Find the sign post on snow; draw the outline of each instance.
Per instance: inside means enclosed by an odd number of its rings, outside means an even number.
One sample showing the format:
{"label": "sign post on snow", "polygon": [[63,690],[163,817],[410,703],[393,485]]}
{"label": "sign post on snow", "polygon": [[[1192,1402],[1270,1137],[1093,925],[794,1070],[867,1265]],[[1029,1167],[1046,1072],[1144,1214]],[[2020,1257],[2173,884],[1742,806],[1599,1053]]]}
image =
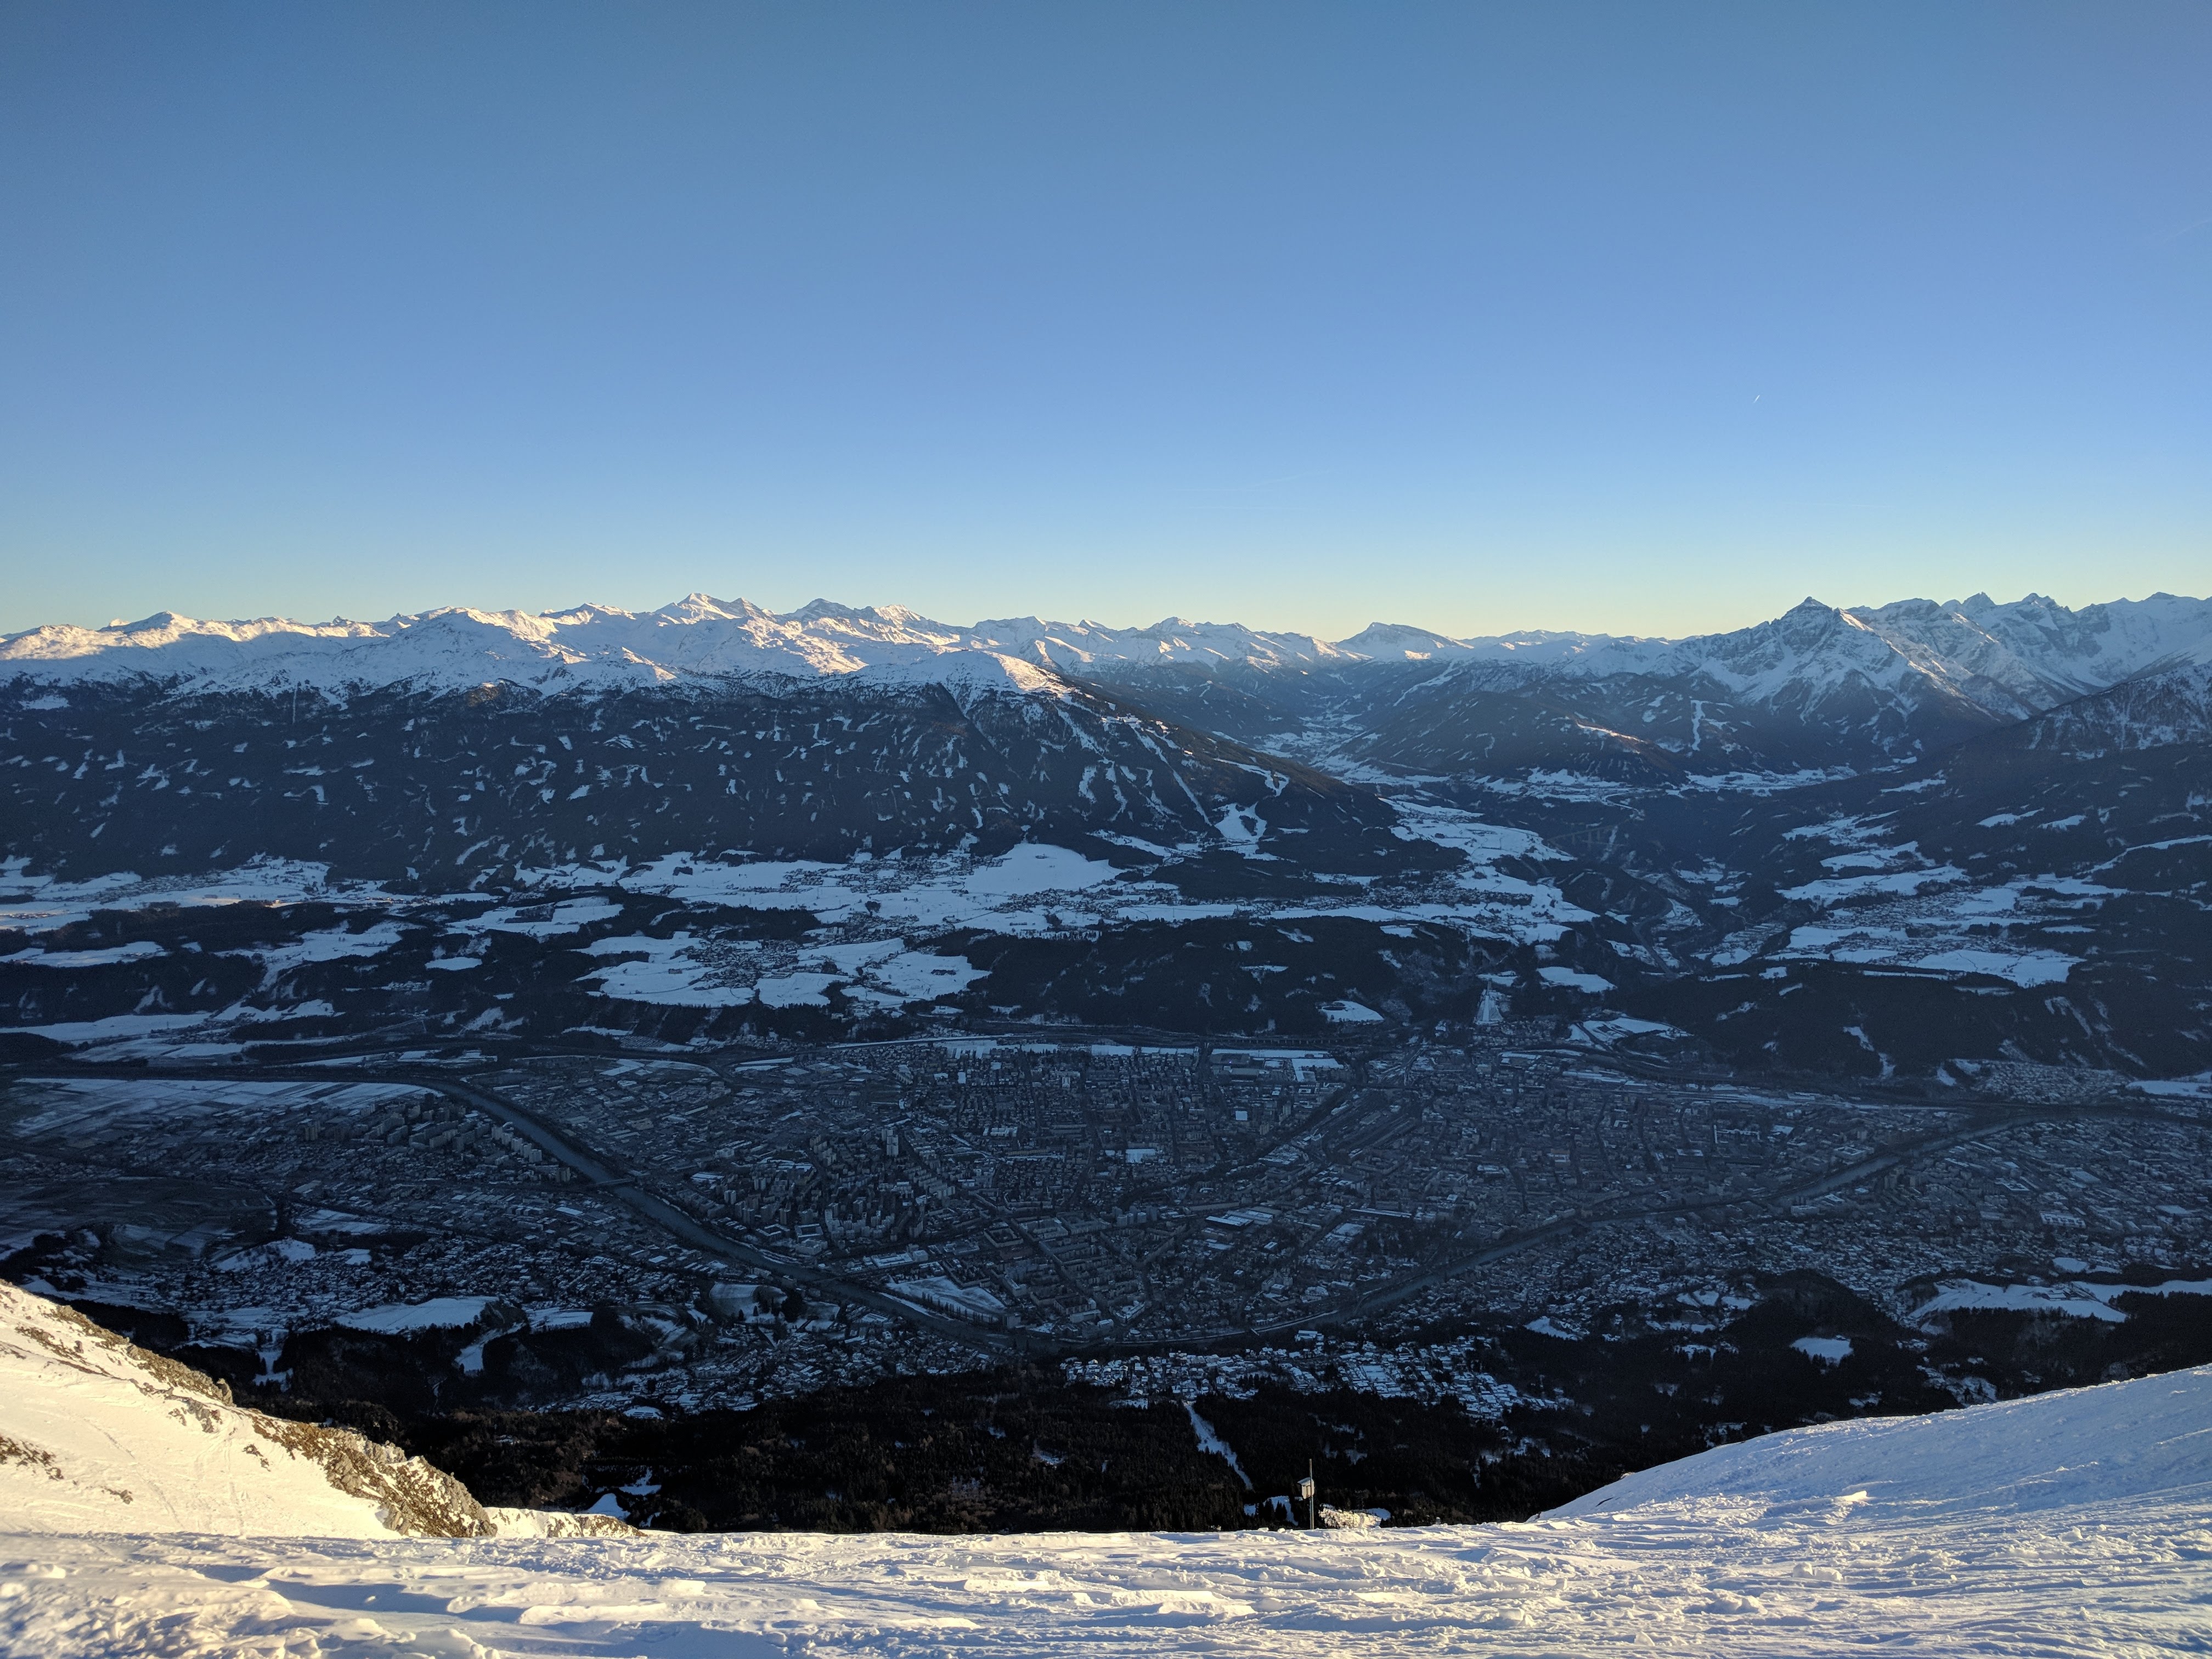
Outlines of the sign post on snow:
{"label": "sign post on snow", "polygon": [[1309,1475],[1298,1482],[1297,1496],[1306,1500],[1309,1506],[1309,1530],[1315,1527],[1316,1481],[1313,1474],[1313,1464],[1310,1459]]}

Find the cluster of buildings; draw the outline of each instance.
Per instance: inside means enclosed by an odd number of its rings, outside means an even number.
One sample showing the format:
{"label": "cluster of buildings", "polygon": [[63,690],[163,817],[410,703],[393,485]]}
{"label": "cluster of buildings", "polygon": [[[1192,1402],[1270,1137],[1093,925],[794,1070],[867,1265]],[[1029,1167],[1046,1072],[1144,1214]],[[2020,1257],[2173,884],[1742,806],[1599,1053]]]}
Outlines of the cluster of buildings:
{"label": "cluster of buildings", "polygon": [[1267,1377],[1503,1406],[1453,1322],[1509,1316],[1573,1335],[1610,1309],[1736,1297],[1761,1274],[1814,1267],[1905,1313],[1936,1279],[2154,1266],[2181,1273],[2212,1256],[2212,1121],[2191,1101],[2014,1099],[1965,1085],[1939,1098],[1883,1100],[1658,1074],[1582,1048],[1487,1042],[1363,1053],[951,1038],[799,1049],[770,1060],[568,1053],[378,1055],[274,1077],[15,1076],[0,1096],[0,1176],[16,1274],[45,1273],[66,1294],[183,1311],[198,1340],[272,1351],[287,1329],[447,1297],[499,1304],[513,1328],[557,1327],[602,1307],[638,1310],[665,1350],[595,1395],[724,1401],[1029,1354],[1068,1362],[1073,1376],[1152,1396]]}

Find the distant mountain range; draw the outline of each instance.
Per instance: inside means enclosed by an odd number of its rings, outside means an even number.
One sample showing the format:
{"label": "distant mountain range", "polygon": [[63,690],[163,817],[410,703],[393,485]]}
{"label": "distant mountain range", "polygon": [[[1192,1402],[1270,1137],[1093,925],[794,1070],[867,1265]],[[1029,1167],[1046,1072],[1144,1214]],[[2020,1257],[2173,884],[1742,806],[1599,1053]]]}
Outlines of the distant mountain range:
{"label": "distant mountain range", "polygon": [[377,622],[202,621],[168,613],[97,629],[54,624],[0,638],[0,671],[61,681],[143,676],[203,690],[385,687],[458,688],[503,679],[549,690],[769,675],[805,678],[860,673],[955,679],[992,675],[972,659],[1000,658],[1006,684],[1033,690],[1030,669],[1088,678],[1152,669],[1346,671],[1409,665],[1469,670],[1469,684],[1493,687],[1540,679],[1701,678],[1739,702],[1802,706],[1854,678],[1889,688],[1918,682],[1993,714],[2018,718],[2079,694],[2212,653],[2212,601],[2161,595],[2071,611],[2035,594],[2006,605],[1981,594],[1960,602],[1903,601],[1881,607],[1838,610],[1809,599],[1778,620],[1732,632],[1670,640],[1547,631],[1456,640],[1416,626],[1376,623],[1341,641],[1172,617],[1142,629],[1021,617],[953,626],[896,606],[853,608],[819,599],[788,614],[698,594],[642,614],[590,605],[540,614],[446,608]]}
{"label": "distant mountain range", "polygon": [[[1837,610],[1810,600],[1754,628],[1674,641],[1548,633],[1465,641],[1382,623],[1338,641],[1172,619],[1145,630],[1018,619],[953,627],[902,611],[814,604],[785,615],[696,595],[657,611],[428,612],[378,623],[206,623],[167,615],[103,629],[46,627],[0,640],[0,999],[18,1030],[54,1036],[242,1005],[221,973],[159,951],[95,915],[183,889],[231,891],[256,860],[321,873],[275,884],[295,896],[359,880],[414,903],[603,890],[613,912],[656,893],[648,933],[687,992],[637,1001],[638,975],[607,975],[589,929],[503,979],[437,975],[438,997],[297,995],[364,1019],[640,1022],[680,1039],[784,1021],[837,1028],[947,1013],[1252,1033],[1528,1016],[1622,1036],[1641,1021],[1742,1064],[1958,1077],[1954,1060],[2193,1073],[2212,1063],[2212,600],[2162,595],[2072,611],[2038,597]],[[812,964],[824,988],[774,1018],[702,964],[717,927],[799,961],[794,933],[756,939],[763,914],[805,910],[854,950],[959,953],[920,997]],[[1972,992],[1938,1008],[1921,981]]]}
{"label": "distant mountain range", "polygon": [[206,622],[167,614],[98,629],[51,625],[0,639],[0,675],[61,684],[158,685],[173,693],[450,691],[505,684],[550,695],[671,688],[779,690],[840,678],[863,690],[941,684],[960,696],[1046,693],[1078,680],[1120,684],[1170,718],[1241,740],[1416,775],[1515,775],[1548,767],[1629,778],[1864,767],[1918,755],[2124,683],[2212,663],[2212,601],[2165,595],[2071,610],[2034,594],[2008,605],[1973,599],[1840,610],[1808,599],[1782,617],[1744,629],[1673,641],[1550,631],[1457,640],[1413,626],[1376,623],[1341,641],[1174,618],[1136,630],[1021,617],[957,627],[897,607],[851,608],[820,599],[788,614],[698,594],[648,613],[591,606],[539,614],[444,609],[374,623]]}

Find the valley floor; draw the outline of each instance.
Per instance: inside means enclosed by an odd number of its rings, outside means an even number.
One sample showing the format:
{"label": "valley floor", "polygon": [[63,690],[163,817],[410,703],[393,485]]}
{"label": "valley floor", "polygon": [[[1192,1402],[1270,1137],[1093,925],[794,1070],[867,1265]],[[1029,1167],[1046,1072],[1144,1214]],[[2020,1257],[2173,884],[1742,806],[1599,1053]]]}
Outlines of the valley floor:
{"label": "valley floor", "polygon": [[995,1536],[647,1535],[633,1539],[391,1541],[93,1537],[0,1539],[0,1652],[48,1659],[116,1655],[397,1656],[830,1656],[1551,1654],[2133,1656],[2212,1647],[2212,1539],[2201,1486],[2114,1504],[1927,1516],[1845,1494],[1779,1504],[1729,1497],[1683,1499],[1618,1515],[1510,1525],[1346,1533]]}

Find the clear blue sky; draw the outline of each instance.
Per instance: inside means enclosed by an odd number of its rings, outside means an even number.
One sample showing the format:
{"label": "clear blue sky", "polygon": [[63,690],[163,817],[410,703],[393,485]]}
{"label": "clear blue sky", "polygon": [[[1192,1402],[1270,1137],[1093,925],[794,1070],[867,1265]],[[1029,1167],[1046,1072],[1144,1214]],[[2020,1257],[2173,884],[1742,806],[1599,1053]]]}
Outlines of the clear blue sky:
{"label": "clear blue sky", "polygon": [[1535,625],[1672,634],[1754,621],[1813,592],[1838,604],[2043,590],[2071,603],[2212,585],[2212,4],[2185,3],[1182,4],[47,3],[15,0],[0,15],[0,628],[146,614],[374,616],[438,605],[656,605],[695,588],[787,608],[812,597],[908,605],[954,621],[1026,612],[1136,624],[1173,612],[1342,635],[1377,617],[1465,634]]}

